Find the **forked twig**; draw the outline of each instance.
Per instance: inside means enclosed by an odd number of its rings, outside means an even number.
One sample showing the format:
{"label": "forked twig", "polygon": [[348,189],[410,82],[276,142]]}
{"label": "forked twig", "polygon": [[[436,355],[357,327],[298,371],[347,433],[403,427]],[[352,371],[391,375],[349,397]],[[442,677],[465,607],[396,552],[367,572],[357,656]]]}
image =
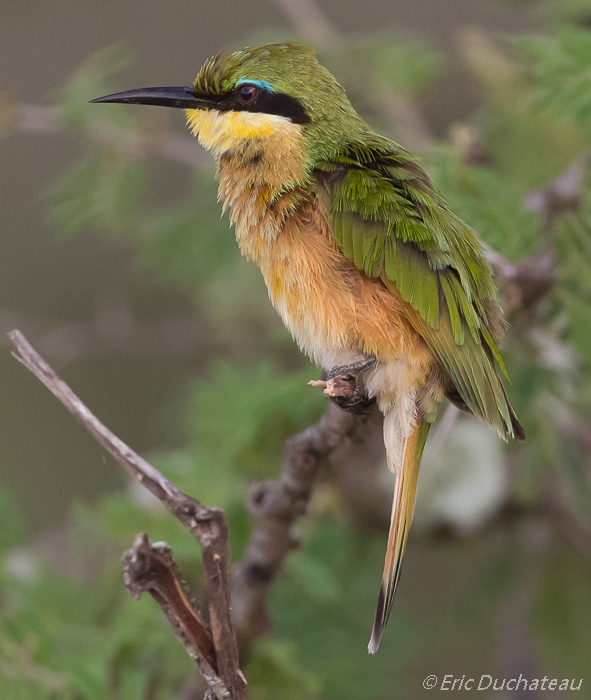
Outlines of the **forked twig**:
{"label": "forked twig", "polygon": [[[160,500],[164,505],[191,533],[200,545],[207,578],[208,605],[217,674],[206,659],[211,655],[207,648],[199,650],[204,662],[212,669],[204,676],[214,697],[220,700],[242,700],[246,697],[244,677],[239,669],[238,648],[230,608],[230,587],[228,533],[224,516],[220,509],[206,507],[198,501],[180,491],[177,487],[109,430],[86,406],[35,350],[20,331],[14,330],[7,333],[16,350],[13,355],[47,387],[87,430],[126,470]],[[175,610],[175,600],[180,625],[186,627],[187,608],[180,589],[165,570],[156,579],[160,581],[159,595],[163,592],[162,581],[168,579],[166,602]],[[156,564],[147,544],[138,541],[134,551],[151,560],[152,570]],[[171,572],[175,570],[165,566],[162,557],[158,565]],[[172,576],[178,583],[178,577]]]}

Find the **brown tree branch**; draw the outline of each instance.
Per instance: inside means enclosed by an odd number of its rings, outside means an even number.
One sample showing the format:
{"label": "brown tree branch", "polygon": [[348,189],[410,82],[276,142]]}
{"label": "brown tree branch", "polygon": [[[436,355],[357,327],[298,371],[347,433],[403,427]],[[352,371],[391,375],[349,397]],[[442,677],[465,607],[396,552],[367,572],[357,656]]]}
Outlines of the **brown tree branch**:
{"label": "brown tree branch", "polygon": [[504,309],[507,314],[516,309],[528,311],[534,310],[539,300],[547,294],[553,285],[556,277],[555,260],[555,252],[553,248],[549,248],[540,253],[521,259],[514,263],[508,260],[485,243],[483,243],[486,256],[494,271],[496,284],[505,295]]}
{"label": "brown tree branch", "polygon": [[544,230],[547,234],[552,227],[556,217],[566,212],[578,210],[580,204],[582,188],[586,169],[590,166],[589,155],[585,154],[574,163],[565,171],[541,189],[531,193],[527,198],[525,203],[527,211],[541,211],[544,216]]}
{"label": "brown tree branch", "polygon": [[130,448],[99,421],[84,404],[33,348],[19,330],[13,330],[8,334],[16,350],[13,355],[42,382],[83,425],[87,430],[124,468],[158,498],[163,504],[191,533],[200,545],[207,578],[208,606],[219,681],[226,687],[229,695],[217,695],[215,689],[209,684],[212,691],[219,700],[243,700],[245,693],[244,680],[239,668],[237,643],[230,608],[230,585],[228,536],[224,514],[217,508],[208,508],[195,499],[183,493],[150,464]]}
{"label": "brown tree branch", "polygon": [[365,415],[355,415],[342,410],[330,401],[326,412],[317,423],[287,440],[285,444],[281,474],[277,480],[253,483],[247,507],[254,520],[254,526],[242,560],[233,569],[232,599],[234,618],[241,648],[245,647],[251,638],[260,636],[269,630],[270,623],[266,607],[269,590],[288,553],[299,545],[293,531],[294,521],[305,514],[319,470],[326,465],[333,452],[347,441],[360,439],[361,429],[369,418]]}
{"label": "brown tree branch", "polygon": [[[208,508],[185,494],[103,425],[39,355],[17,329],[8,334],[17,352],[13,355],[42,382],[126,470],[156,496],[190,531],[200,544],[208,580],[208,598],[214,656],[211,650],[209,633],[193,608],[171,556],[162,548],[151,545],[145,535],[138,536],[133,548],[125,554],[125,583],[134,596],[146,590],[159,602],[180,638],[187,646],[215,696],[221,698],[226,687],[231,699],[244,697],[243,676],[239,670],[236,638],[230,612],[229,558],[225,520],[218,508]],[[346,413],[331,402],[326,412],[318,422],[286,441],[282,471],[278,480],[252,484],[248,508],[256,521],[242,561],[233,570],[232,602],[236,627],[243,647],[253,637],[265,633],[271,625],[265,608],[270,587],[289,551],[298,545],[292,531],[295,520],[305,514],[317,474],[338,448],[342,450],[349,441],[360,441],[368,416]]]}
{"label": "brown tree branch", "polygon": [[192,602],[190,593],[173,558],[171,550],[163,543],[153,544],[144,533],[135,537],[133,548],[124,552],[123,565],[124,582],[132,597],[138,600],[143,592],[148,592],[162,608],[177,636],[186,647],[189,654],[197,663],[203,677],[218,697],[229,697],[228,691],[218,675],[217,662],[211,632]]}

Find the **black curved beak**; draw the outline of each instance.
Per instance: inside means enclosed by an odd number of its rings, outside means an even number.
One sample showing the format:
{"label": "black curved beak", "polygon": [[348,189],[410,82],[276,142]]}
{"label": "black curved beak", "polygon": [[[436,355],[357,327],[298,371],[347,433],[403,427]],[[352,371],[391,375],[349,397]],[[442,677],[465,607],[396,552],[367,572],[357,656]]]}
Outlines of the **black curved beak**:
{"label": "black curved beak", "polygon": [[90,103],[119,103],[164,106],[183,109],[201,109],[208,110],[217,108],[214,101],[197,97],[191,87],[176,86],[174,87],[155,87],[135,89],[108,95],[91,100]]}

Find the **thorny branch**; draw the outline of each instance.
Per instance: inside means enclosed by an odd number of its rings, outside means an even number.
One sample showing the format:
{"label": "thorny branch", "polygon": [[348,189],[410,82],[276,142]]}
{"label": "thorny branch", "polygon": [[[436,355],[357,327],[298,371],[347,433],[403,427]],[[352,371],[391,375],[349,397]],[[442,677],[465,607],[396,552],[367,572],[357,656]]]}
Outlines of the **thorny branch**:
{"label": "thorny branch", "polygon": [[[237,642],[230,610],[230,584],[228,535],[224,514],[217,508],[209,508],[182,492],[149,463],[131,449],[96,418],[85,405],[32,347],[19,330],[13,330],[8,334],[16,350],[13,355],[47,387],[87,430],[130,474],[147,488],[191,533],[199,543],[207,576],[208,606],[217,673],[213,671],[208,660],[212,654],[207,647],[200,650],[199,667],[207,672],[204,676],[214,696],[220,700],[243,700],[245,693],[244,679],[239,669]],[[197,615],[192,615],[192,624],[187,627],[188,611],[191,607],[178,582],[178,574],[161,555],[158,564],[160,574],[154,578],[161,583],[154,590],[161,596],[165,590],[169,594],[164,597],[170,610],[175,610],[179,628],[184,630],[190,644],[198,639],[192,633]],[[134,582],[134,577],[151,570],[153,579],[154,559],[148,545],[142,541],[137,541],[134,553],[128,556],[126,572],[129,576],[129,583],[136,592],[141,588],[138,581]],[[144,565],[135,570],[134,558],[144,557]],[[176,583],[163,573],[162,567],[169,570]],[[176,589],[177,596],[169,595]],[[162,583],[168,577],[168,586]],[[148,554],[152,560],[148,566]],[[203,665],[209,664],[211,671]],[[180,601],[181,606],[174,607]]]}

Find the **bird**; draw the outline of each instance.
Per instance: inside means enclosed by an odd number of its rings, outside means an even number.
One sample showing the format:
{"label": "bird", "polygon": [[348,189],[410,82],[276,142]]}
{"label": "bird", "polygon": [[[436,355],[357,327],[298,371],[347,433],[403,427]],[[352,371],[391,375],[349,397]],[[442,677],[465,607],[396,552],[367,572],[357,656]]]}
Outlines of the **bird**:
{"label": "bird", "polygon": [[228,212],[241,253],[259,266],[275,309],[301,349],[330,377],[348,371],[362,380],[365,395],[376,402],[384,417],[383,431],[388,467],[395,475],[389,535],[375,618],[368,647],[369,654],[376,652],[391,611],[414,509],[419,463],[430,428],[443,398],[489,425],[503,439],[525,437],[499,374],[507,374],[498,346],[506,330],[492,270],[477,234],[452,212],[415,155],[375,131],[358,114],[334,76],[317,61],[315,50],[295,42],[284,42],[217,55],[204,63],[192,85],[133,89],[97,98],[93,102],[165,106],[185,110],[188,127],[215,159],[219,198]]}

